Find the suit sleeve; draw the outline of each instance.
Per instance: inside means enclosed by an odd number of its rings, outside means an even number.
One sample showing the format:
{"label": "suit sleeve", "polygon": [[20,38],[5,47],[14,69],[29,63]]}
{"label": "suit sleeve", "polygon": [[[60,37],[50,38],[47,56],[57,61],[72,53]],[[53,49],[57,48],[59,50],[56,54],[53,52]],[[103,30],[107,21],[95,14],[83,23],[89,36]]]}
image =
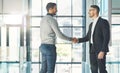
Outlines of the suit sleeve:
{"label": "suit sleeve", "polygon": [[92,22],[89,27],[89,29],[86,36],[82,38],[77,39],[80,41],[77,43],[85,42],[89,41],[91,32]]}
{"label": "suit sleeve", "polygon": [[105,20],[102,26],[102,30],[103,38],[103,42],[101,51],[105,52],[108,47],[109,42],[110,38],[110,26],[107,20]]}

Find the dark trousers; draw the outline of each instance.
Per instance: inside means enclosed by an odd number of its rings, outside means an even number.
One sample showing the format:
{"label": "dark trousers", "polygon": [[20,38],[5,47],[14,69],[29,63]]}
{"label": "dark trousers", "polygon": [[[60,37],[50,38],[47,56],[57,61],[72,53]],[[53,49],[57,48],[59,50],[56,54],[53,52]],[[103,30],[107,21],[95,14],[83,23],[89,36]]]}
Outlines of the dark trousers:
{"label": "dark trousers", "polygon": [[55,66],[56,60],[56,49],[55,45],[47,44],[42,44],[40,47],[41,52],[42,56],[42,64],[40,73],[54,73]]}
{"label": "dark trousers", "polygon": [[[107,73],[106,68],[106,53],[103,59],[98,59],[98,53],[94,52],[96,51],[91,51],[93,52],[90,52],[90,58],[91,72],[94,73]],[[91,45],[90,49],[94,49]]]}

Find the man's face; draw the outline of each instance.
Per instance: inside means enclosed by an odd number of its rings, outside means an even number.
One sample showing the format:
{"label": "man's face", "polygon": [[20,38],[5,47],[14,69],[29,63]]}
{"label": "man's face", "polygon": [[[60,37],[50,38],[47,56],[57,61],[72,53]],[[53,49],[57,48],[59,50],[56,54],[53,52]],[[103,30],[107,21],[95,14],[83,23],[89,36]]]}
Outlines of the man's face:
{"label": "man's face", "polygon": [[57,11],[57,6],[53,6],[55,7],[51,8],[52,14],[55,15],[56,15]]}
{"label": "man's face", "polygon": [[97,10],[96,9],[91,7],[92,8],[90,8],[88,13],[90,18],[94,17],[97,13]]}

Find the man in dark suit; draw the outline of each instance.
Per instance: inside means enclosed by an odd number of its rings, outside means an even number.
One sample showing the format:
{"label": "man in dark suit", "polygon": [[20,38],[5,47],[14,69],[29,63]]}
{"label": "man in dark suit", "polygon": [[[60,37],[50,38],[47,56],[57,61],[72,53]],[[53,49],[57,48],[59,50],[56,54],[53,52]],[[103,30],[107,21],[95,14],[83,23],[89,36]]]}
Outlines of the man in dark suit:
{"label": "man in dark suit", "polygon": [[89,29],[87,35],[85,37],[76,39],[75,41],[74,39],[74,42],[78,42],[79,43],[89,41],[90,43],[90,58],[91,72],[94,73],[98,73],[98,71],[101,73],[107,73],[105,63],[106,65],[106,55],[109,50],[108,46],[110,38],[110,27],[108,21],[100,17],[99,16],[99,12],[100,10],[98,6],[96,5],[91,5],[91,6],[88,13],[90,18],[94,19],[93,20],[93,22],[89,25]]}

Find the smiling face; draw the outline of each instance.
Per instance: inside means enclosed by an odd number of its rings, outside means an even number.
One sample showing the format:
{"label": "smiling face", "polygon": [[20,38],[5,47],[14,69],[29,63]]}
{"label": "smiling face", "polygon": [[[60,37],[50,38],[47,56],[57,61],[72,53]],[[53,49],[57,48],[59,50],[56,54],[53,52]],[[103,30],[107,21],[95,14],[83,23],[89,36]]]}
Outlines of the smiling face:
{"label": "smiling face", "polygon": [[92,7],[91,6],[88,13],[90,18],[92,18],[96,16],[98,16],[98,14],[97,9],[96,9]]}
{"label": "smiling face", "polygon": [[57,11],[57,6],[55,6],[53,7],[48,10],[48,14],[49,13],[53,15],[56,15]]}
{"label": "smiling face", "polygon": [[98,17],[99,13],[99,12],[96,8],[92,7],[91,6],[88,13],[90,18],[94,18]]}

